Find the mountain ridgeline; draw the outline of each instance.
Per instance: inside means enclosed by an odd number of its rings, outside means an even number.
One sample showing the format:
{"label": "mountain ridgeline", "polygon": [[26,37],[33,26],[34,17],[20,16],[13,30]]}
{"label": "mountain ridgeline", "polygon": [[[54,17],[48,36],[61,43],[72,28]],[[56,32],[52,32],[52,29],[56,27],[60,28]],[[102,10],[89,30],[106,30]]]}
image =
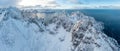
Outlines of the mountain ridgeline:
{"label": "mountain ridgeline", "polygon": [[120,51],[120,48],[116,40],[110,37],[103,33],[104,26],[103,28],[103,23],[99,22],[96,21],[93,17],[87,16],[82,13],[78,11],[76,11],[69,13],[64,10],[56,11],[57,10],[47,9],[26,9],[11,7],[7,8],[1,8],[0,11],[0,51]]}

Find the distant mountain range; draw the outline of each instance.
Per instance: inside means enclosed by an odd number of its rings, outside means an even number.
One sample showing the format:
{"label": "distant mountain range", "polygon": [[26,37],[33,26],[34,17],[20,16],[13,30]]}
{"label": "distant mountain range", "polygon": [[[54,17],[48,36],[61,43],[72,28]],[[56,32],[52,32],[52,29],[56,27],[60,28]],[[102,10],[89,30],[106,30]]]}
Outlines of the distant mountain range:
{"label": "distant mountain range", "polygon": [[59,6],[61,5],[53,6],[43,6],[45,7],[38,5],[34,6],[20,6],[23,8],[27,8],[30,9],[31,8],[38,9],[36,8],[41,9],[120,9],[120,6],[118,5],[84,5],[72,6]]}

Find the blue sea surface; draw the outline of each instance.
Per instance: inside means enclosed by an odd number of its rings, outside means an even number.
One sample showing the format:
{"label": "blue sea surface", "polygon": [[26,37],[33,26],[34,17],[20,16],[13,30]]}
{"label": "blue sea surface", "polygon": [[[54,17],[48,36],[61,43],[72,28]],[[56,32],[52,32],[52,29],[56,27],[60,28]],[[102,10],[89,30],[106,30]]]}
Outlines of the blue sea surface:
{"label": "blue sea surface", "polygon": [[120,45],[120,9],[81,9],[83,10],[79,10],[86,15],[94,17],[96,20],[104,23],[104,30],[103,31],[109,36],[117,40]]}

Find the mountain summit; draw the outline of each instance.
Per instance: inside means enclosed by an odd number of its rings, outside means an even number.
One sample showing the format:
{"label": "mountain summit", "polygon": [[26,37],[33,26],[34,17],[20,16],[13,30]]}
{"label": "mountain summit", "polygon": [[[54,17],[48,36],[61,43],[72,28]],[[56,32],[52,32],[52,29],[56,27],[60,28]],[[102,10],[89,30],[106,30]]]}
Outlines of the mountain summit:
{"label": "mountain summit", "polygon": [[120,48],[116,40],[110,37],[109,37],[102,31],[104,28],[101,22],[98,22],[92,17],[87,16],[82,13],[78,11],[76,11],[69,13],[65,10],[55,11],[57,10],[43,9],[22,9],[11,7],[7,8],[1,8],[0,11],[0,51],[120,51]]}

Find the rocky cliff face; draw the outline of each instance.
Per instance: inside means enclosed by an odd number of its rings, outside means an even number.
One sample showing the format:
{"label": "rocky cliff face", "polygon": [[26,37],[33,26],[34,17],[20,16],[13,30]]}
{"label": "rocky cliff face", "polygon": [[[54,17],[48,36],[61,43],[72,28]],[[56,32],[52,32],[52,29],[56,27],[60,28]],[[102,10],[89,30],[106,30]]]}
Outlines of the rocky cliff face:
{"label": "rocky cliff face", "polygon": [[20,9],[11,7],[9,8],[0,9],[0,51],[120,51],[119,44],[118,46],[117,41],[112,38],[109,37],[101,31],[104,29],[102,25],[102,23],[98,22],[93,18],[88,16],[86,16],[80,12],[78,11],[74,11],[76,12],[69,13],[64,10],[65,11],[45,10],[33,9],[29,10],[25,9]]}

